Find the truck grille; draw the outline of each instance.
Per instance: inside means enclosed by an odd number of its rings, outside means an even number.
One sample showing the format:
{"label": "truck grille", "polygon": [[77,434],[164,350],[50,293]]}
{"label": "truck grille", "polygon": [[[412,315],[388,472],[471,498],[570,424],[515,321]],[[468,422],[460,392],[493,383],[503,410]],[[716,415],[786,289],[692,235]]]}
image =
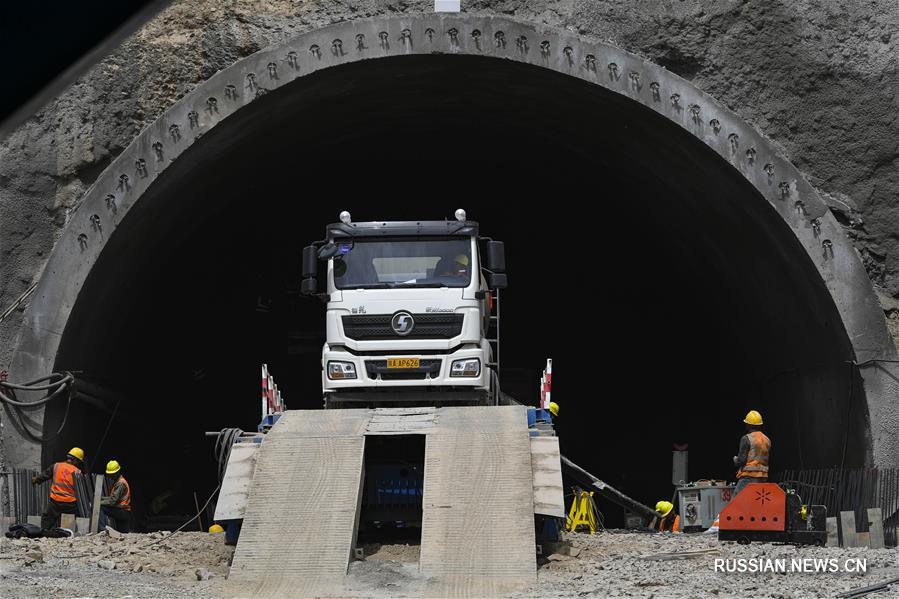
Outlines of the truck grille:
{"label": "truck grille", "polygon": [[[407,339],[450,339],[461,334],[464,318],[464,314],[413,314],[414,324],[413,330],[409,334],[401,337]],[[387,340],[400,338],[391,327],[392,315],[344,315],[342,319],[345,336],[355,340]]]}
{"label": "truck grille", "polygon": [[381,380],[423,380],[428,376],[435,378],[439,376],[441,367],[442,360],[438,359],[420,359],[420,368],[406,369],[387,369],[387,360],[371,360],[365,361],[365,367],[369,379],[377,379],[380,374]]}

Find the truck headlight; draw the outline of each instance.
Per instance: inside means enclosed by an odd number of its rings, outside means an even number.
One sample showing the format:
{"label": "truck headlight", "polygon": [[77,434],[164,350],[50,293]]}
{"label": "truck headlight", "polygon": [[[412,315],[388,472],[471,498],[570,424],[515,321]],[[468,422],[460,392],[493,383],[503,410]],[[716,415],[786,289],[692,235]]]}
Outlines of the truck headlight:
{"label": "truck headlight", "polygon": [[327,367],[329,379],[334,380],[356,379],[357,377],[355,365],[351,362],[333,361],[329,361]]}
{"label": "truck headlight", "polygon": [[456,360],[452,362],[450,376],[453,377],[477,377],[480,373],[480,363],[479,359],[464,359],[462,360]]}

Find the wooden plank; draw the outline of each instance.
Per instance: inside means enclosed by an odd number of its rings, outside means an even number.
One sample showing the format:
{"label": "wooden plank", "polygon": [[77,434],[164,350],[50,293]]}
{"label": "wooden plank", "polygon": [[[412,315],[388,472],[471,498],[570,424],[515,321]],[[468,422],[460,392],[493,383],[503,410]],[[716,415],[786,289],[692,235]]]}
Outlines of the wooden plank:
{"label": "wooden plank", "polygon": [[869,525],[870,540],[869,547],[873,549],[880,549],[884,548],[884,539],[883,524],[882,509],[878,507],[876,508],[868,508],[867,513]]}
{"label": "wooden plank", "polygon": [[861,547],[869,547],[870,543],[870,532],[857,532],[858,546]]}
{"label": "wooden plank", "polygon": [[244,443],[234,445],[231,449],[214,516],[215,521],[242,519],[244,516],[256,466],[257,455],[261,444],[255,443]]}
{"label": "wooden plank", "polygon": [[90,518],[86,518],[78,517],[76,520],[76,535],[83,535],[89,532],[90,526]]}
{"label": "wooden plank", "polygon": [[564,491],[562,478],[558,437],[530,437],[534,496],[534,513],[564,518],[566,516],[564,502]]}
{"label": "wooden plank", "polygon": [[97,533],[98,531],[101,503],[101,499],[103,491],[103,475],[95,475],[93,500],[92,507],[90,530],[91,533]]}
{"label": "wooden plank", "polygon": [[839,535],[837,517],[828,517],[826,520],[826,525],[827,535],[826,546],[831,547],[839,547]]}
{"label": "wooden plank", "polygon": [[840,512],[840,523],[842,546],[845,547],[858,547],[858,539],[855,522],[855,512],[850,510]]}
{"label": "wooden plank", "polygon": [[73,514],[60,514],[60,527],[63,528],[69,529],[74,531],[76,528],[76,516]]}

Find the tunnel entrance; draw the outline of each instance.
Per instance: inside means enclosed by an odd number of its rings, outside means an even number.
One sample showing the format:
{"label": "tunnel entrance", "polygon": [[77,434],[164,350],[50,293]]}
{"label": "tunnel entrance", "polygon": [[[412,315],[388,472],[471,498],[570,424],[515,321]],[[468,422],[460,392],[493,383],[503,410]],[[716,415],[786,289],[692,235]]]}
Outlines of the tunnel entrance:
{"label": "tunnel entrance", "polygon": [[[298,294],[301,247],[320,237],[342,209],[358,220],[444,219],[463,206],[485,235],[505,241],[510,285],[502,294],[502,390],[531,405],[537,403],[539,374],[547,357],[554,358],[554,398],[562,405],[558,427],[564,454],[646,504],[671,495],[671,444],[689,443],[691,478],[733,478],[732,463],[746,410],[761,410],[773,443],[773,469],[862,465],[869,456],[868,415],[849,340],[827,288],[794,233],[740,173],[684,130],[629,99],[558,72],[509,61],[475,56],[411,55],[333,66],[260,98],[203,136],[164,171],[111,235],[78,296],[56,354],[55,370],[72,370],[97,390],[94,402],[49,407],[43,428],[50,433],[67,417],[64,433],[44,446],[43,461],[54,461],[74,443],[86,448],[93,471],[114,457],[130,472],[137,514],[192,513],[194,491],[204,498],[217,484],[212,444],[202,433],[234,425],[250,430],[259,422],[259,364],[268,363],[291,409],[321,407],[319,354],[323,340],[323,306]],[[616,525],[616,512],[608,511],[607,526]]]}

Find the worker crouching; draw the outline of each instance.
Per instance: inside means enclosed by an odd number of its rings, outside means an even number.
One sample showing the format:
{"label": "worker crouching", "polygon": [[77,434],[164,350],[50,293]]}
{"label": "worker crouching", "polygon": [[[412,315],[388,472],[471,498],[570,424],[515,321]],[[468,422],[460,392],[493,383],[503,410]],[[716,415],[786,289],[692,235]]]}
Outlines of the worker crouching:
{"label": "worker crouching", "polygon": [[110,486],[110,495],[101,497],[101,512],[107,519],[112,520],[115,529],[120,532],[130,532],[131,526],[131,494],[130,485],[123,475],[120,464],[116,460],[112,460],[107,463],[106,472],[107,481]]}
{"label": "worker crouching", "polygon": [[655,507],[658,519],[657,531],[662,532],[680,532],[680,522],[679,515],[673,512],[674,506],[672,502],[666,501],[658,501]]}
{"label": "worker crouching", "polygon": [[80,475],[84,457],[84,450],[74,446],[70,451],[63,462],[57,462],[53,464],[43,472],[32,477],[32,484],[36,485],[51,480],[50,494],[47,506],[41,518],[41,528],[46,531],[59,525],[60,514],[76,514],[76,510],[78,497],[75,477]]}
{"label": "worker crouching", "polygon": [[738,455],[733,458],[734,464],[738,469],[736,474],[737,482],[734,492],[734,497],[752,483],[762,483],[768,481],[769,459],[771,444],[771,440],[760,431],[763,423],[762,416],[758,411],[752,410],[746,416],[743,421],[747,427],[747,434],[741,437],[739,446]]}

